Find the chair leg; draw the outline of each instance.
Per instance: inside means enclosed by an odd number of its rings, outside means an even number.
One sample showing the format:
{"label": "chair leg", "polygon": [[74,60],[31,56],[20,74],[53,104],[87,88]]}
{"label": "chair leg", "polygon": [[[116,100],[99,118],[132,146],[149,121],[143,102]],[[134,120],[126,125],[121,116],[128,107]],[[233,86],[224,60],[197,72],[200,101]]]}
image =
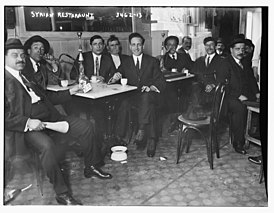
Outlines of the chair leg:
{"label": "chair leg", "polygon": [[216,157],[219,158],[220,158],[219,142],[218,139],[217,134],[217,130],[215,125],[214,130],[212,133],[213,137],[213,140],[214,138],[213,143],[215,147]]}
{"label": "chair leg", "polygon": [[190,146],[192,141],[191,139],[191,135],[189,135],[193,133],[188,130],[186,133],[186,137],[185,135],[186,141],[186,145],[187,143],[186,148],[186,153],[189,153]]}
{"label": "chair leg", "polygon": [[183,126],[181,123],[179,126],[178,138],[177,145],[177,157],[176,164],[180,163],[179,162],[181,152],[182,140],[182,133],[183,129],[182,131]]}

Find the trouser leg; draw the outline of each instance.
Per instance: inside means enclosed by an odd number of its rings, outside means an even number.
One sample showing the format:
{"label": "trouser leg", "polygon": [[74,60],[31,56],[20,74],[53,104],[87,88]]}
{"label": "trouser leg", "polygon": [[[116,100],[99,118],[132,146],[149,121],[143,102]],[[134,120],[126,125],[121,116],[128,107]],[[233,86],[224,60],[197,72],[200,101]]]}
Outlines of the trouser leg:
{"label": "trouser leg", "polygon": [[52,139],[43,131],[39,132],[33,131],[25,133],[25,141],[39,153],[41,164],[54,188],[56,194],[60,194],[68,191],[68,188],[65,183],[63,176],[59,167],[58,160],[57,156],[59,155],[58,151],[60,151],[61,150],[57,149]]}
{"label": "trouser leg", "polygon": [[230,113],[231,111],[231,124],[232,132],[234,137],[233,146],[243,147],[245,139],[244,138],[244,133],[246,124],[247,110],[245,105],[240,102],[242,101],[238,100],[229,100],[228,103],[228,109]]}
{"label": "trouser leg", "polygon": [[96,140],[95,133],[95,128],[93,124],[90,121],[78,118],[68,116],[68,117],[64,118],[69,122],[69,130],[66,134],[72,137],[77,140],[84,155],[84,162],[86,167],[93,165],[95,166],[103,161],[101,150],[102,145],[100,141]]}

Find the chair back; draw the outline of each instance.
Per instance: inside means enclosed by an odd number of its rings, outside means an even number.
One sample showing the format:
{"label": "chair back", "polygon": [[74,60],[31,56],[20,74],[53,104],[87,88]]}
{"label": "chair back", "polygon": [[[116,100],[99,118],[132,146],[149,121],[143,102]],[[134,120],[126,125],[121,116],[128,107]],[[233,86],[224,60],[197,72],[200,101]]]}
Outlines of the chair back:
{"label": "chair back", "polygon": [[220,83],[215,87],[215,91],[212,104],[212,108],[211,121],[210,120],[211,125],[216,125],[219,121],[219,119],[222,107],[225,94],[225,85],[224,83]]}

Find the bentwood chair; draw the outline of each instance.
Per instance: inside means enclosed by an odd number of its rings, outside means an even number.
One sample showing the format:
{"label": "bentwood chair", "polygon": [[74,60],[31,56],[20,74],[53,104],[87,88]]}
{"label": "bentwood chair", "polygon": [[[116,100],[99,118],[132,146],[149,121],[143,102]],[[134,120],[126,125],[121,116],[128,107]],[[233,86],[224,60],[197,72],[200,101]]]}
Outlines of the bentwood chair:
{"label": "bentwood chair", "polygon": [[[225,84],[219,83],[215,88],[215,89],[210,116],[209,114],[206,119],[197,121],[185,119],[183,115],[178,116],[178,121],[180,122],[179,129],[178,137],[177,152],[177,158],[176,163],[178,164],[183,151],[186,146],[186,153],[188,153],[190,148],[191,140],[190,136],[189,131],[192,130],[199,133],[202,138],[206,143],[208,160],[210,165],[210,168],[213,169],[213,146],[215,147],[216,155],[218,159],[220,157],[219,152],[219,144],[217,140],[217,131],[220,114],[225,94]],[[202,130],[206,128],[209,130],[209,134],[207,137]]]}

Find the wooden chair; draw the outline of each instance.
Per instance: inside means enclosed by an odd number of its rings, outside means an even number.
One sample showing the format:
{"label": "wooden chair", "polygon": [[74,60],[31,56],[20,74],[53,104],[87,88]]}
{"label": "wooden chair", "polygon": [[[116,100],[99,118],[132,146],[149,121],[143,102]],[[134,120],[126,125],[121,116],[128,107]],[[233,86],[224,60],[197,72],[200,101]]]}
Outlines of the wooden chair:
{"label": "wooden chair", "polygon": [[[213,169],[213,146],[215,146],[216,154],[217,158],[219,158],[219,144],[217,140],[217,129],[221,110],[225,93],[225,84],[220,83],[216,86],[213,99],[212,106],[211,115],[206,118],[207,119],[195,121],[193,120],[189,120],[185,118],[181,115],[177,118],[180,123],[178,136],[177,153],[177,158],[176,163],[178,164],[181,155],[186,145],[186,153],[190,152],[189,151],[191,141],[189,135],[189,130],[193,130],[199,133],[204,141],[206,142],[208,160],[210,165],[210,168]],[[205,128],[209,128],[209,138],[206,137],[201,130]]]}

